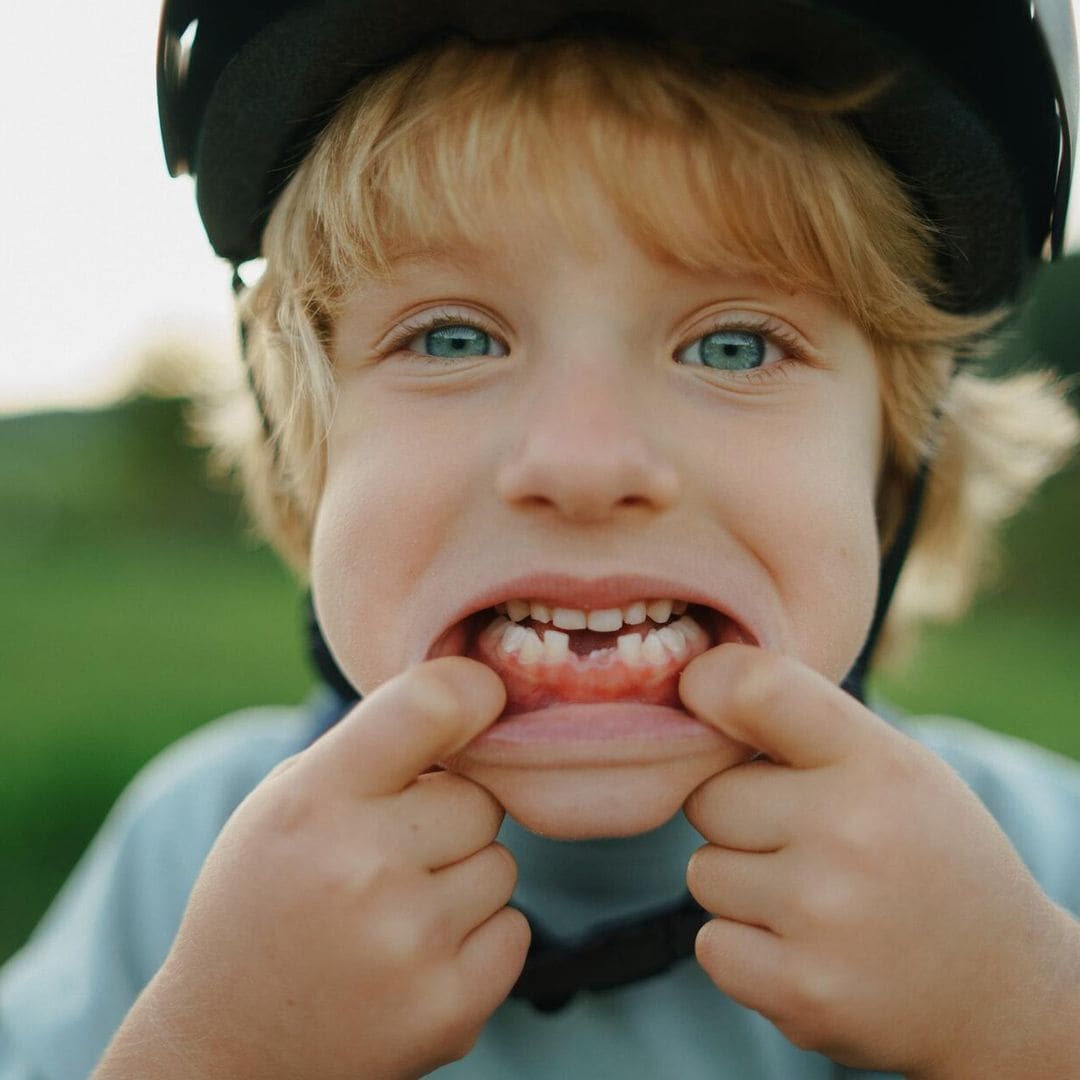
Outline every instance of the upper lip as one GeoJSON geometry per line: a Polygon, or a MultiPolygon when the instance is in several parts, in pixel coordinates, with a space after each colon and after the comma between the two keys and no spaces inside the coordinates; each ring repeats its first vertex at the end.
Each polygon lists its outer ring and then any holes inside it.
{"type": "Polygon", "coordinates": [[[502,582],[467,600],[453,615],[438,635],[429,656],[448,633],[464,619],[511,599],[536,599],[573,609],[598,610],[624,607],[636,601],[646,599],[674,599],[711,608],[734,621],[753,641],[761,641],[760,636],[742,613],[734,610],[725,601],[700,589],[669,578],[636,574],[616,574],[590,579],[560,573],[533,573],[502,582]]]}

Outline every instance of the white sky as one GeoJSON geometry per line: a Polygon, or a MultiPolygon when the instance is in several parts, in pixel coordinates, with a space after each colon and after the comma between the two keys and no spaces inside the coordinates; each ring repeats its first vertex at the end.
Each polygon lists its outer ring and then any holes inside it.
{"type": "Polygon", "coordinates": [[[229,267],[212,255],[196,213],[191,181],[169,179],[160,145],[155,96],[155,51],[160,4],[155,0],[111,0],[104,4],[44,0],[40,3],[11,5],[0,40],[0,213],[0,317],[0,412],[105,402],[125,386],[140,344],[165,334],[180,333],[205,341],[211,350],[230,348],[233,334],[229,267]]]}
{"type": "MultiPolygon", "coordinates": [[[[0,347],[0,413],[42,408],[93,405],[107,401],[127,385],[140,347],[164,336],[184,335],[219,353],[231,348],[234,335],[228,267],[212,255],[196,213],[190,180],[170,180],[164,166],[157,121],[154,62],[160,4],[155,0],[110,0],[105,4],[42,2],[11,5],[0,40],[0,203],[2,213],[0,272],[3,330],[0,347]]],[[[1071,235],[1080,242],[1080,207],[1075,196],[1071,235]]]]}

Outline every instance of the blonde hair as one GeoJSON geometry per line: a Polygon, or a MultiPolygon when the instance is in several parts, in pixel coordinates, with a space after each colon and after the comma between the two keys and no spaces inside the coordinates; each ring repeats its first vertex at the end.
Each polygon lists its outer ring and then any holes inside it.
{"type": "Polygon", "coordinates": [[[539,193],[572,235],[588,236],[588,223],[564,194],[567,170],[587,169],[631,235],[648,251],[697,270],[737,265],[782,287],[828,295],[869,337],[882,368],[884,434],[878,516],[883,545],[900,522],[919,461],[937,448],[923,519],[889,616],[892,634],[920,618],[954,616],[971,594],[994,528],[1064,458],[1078,436],[1076,420],[1046,375],[990,382],[969,371],[950,377],[956,359],[976,353],[1000,315],[959,316],[934,305],[942,289],[936,273],[934,234],[893,175],[843,118],[861,102],[794,95],[737,71],[704,72],[691,52],[622,41],[567,39],[500,48],[452,40],[367,80],[350,93],[281,195],[264,235],[265,274],[240,302],[250,376],[263,416],[246,393],[216,428],[221,459],[239,468],[257,524],[288,561],[303,574],[324,475],[324,443],[336,398],[329,336],[344,296],[367,281],[389,277],[396,253],[473,236],[491,199],[510,190],[539,193]]]}

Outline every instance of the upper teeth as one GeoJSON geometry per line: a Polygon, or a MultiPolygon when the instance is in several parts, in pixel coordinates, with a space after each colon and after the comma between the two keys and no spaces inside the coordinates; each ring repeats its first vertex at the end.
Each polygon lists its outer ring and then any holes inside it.
{"type": "Polygon", "coordinates": [[[665,599],[648,601],[644,600],[634,602],[624,607],[588,611],[583,609],[562,608],[535,601],[514,599],[498,605],[495,609],[517,623],[529,618],[542,623],[552,623],[560,629],[569,630],[586,629],[603,632],[616,631],[624,625],[640,625],[647,617],[657,623],[666,623],[673,614],[682,615],[688,607],[687,602],[665,599]]]}

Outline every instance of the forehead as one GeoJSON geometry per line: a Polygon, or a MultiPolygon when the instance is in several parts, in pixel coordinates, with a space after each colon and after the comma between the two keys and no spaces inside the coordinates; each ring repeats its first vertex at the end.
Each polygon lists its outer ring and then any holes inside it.
{"type": "MultiPolygon", "coordinates": [[[[619,204],[600,178],[577,165],[543,182],[536,178],[515,184],[483,185],[470,192],[455,212],[418,215],[416,203],[408,210],[412,220],[388,235],[383,250],[385,261],[377,280],[387,284],[463,276],[497,285],[557,276],[560,269],[575,263],[605,264],[605,274],[648,276],[654,287],[686,288],[699,280],[739,282],[757,289],[788,293],[814,291],[824,295],[827,290],[792,273],[778,246],[764,241],[756,251],[711,219],[692,198],[672,198],[678,183],[666,187],[664,197],[649,207],[645,199],[635,200],[633,211],[619,204]]],[[[767,203],[763,198],[758,206],[746,208],[749,215],[767,216],[767,203]]]]}

